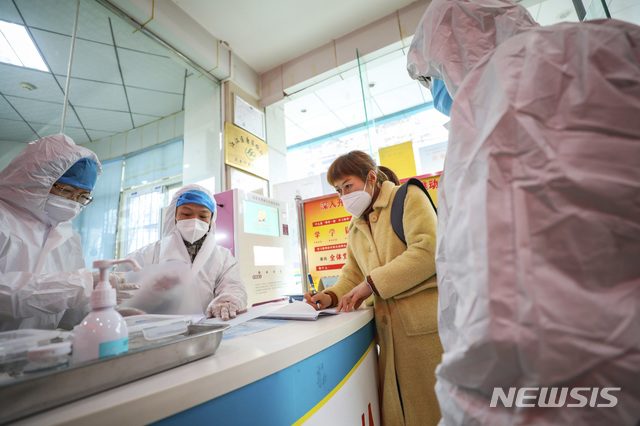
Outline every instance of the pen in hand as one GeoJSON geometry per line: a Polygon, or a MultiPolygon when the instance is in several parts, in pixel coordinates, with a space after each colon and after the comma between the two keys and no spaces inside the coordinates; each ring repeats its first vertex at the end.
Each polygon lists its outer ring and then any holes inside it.
{"type": "MultiPolygon", "coordinates": [[[[317,293],[316,290],[311,274],[308,274],[308,279],[311,287],[312,293],[314,295],[318,294],[317,293]]],[[[321,307],[320,302],[318,301],[316,301],[316,305],[319,310],[321,307]]]]}

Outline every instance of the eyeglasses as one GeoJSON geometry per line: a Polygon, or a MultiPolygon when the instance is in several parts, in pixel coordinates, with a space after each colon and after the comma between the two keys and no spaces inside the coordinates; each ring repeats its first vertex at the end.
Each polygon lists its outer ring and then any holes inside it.
{"type": "Polygon", "coordinates": [[[431,90],[432,86],[432,79],[431,77],[419,76],[417,79],[420,83],[421,84],[428,89],[431,90]]]}
{"type": "Polygon", "coordinates": [[[83,194],[79,194],[76,190],[54,183],[53,186],[58,192],[57,196],[58,195],[65,198],[76,201],[77,202],[84,206],[88,205],[93,201],[93,197],[83,194]]]}

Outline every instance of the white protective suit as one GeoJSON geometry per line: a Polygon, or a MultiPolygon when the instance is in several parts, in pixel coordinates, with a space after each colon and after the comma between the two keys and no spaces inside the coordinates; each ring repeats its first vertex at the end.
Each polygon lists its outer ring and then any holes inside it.
{"type": "Polygon", "coordinates": [[[640,420],[640,27],[613,19],[537,27],[524,8],[506,0],[434,0],[426,11],[410,50],[408,68],[410,75],[443,78],[453,98],[450,138],[438,192],[437,270],[439,293],[439,331],[445,352],[436,373],[438,381],[436,387],[445,425],[534,424],[538,425],[599,424],[636,425],[640,420]],[[584,400],[568,395],[560,408],[542,408],[538,398],[543,387],[580,388],[584,400]],[[489,406],[496,387],[507,392],[530,387],[523,407],[489,406]],[[618,399],[614,407],[590,406],[611,403],[600,393],[603,387],[620,388],[608,393],[618,399]],[[591,401],[594,387],[599,398],[591,401]],[[569,404],[587,405],[568,409],[569,404]]]}
{"type": "Polygon", "coordinates": [[[93,275],[91,269],[85,268],[79,234],[73,230],[71,221],[51,224],[44,210],[45,202],[53,184],[74,164],[82,158],[89,158],[97,163],[99,176],[101,172],[100,162],[93,152],[74,143],[72,139],[62,133],[29,143],[0,174],[0,331],[22,328],[52,329],[58,327],[66,311],[65,324],[67,328],[80,321],[89,310],[89,295],[93,288],[93,275]]]}
{"type": "MultiPolygon", "coordinates": [[[[204,314],[211,303],[231,302],[241,311],[247,307],[247,295],[246,288],[240,277],[238,263],[229,250],[216,244],[215,235],[215,218],[217,214],[217,208],[212,218],[212,225],[199,252],[192,263],[182,238],[175,224],[177,199],[186,191],[198,190],[208,194],[215,204],[215,199],[212,193],[199,185],[187,185],[178,190],[174,195],[166,211],[163,227],[163,238],[129,254],[127,258],[135,259],[143,269],[148,265],[163,264],[170,262],[178,262],[186,266],[190,272],[190,277],[181,277],[184,284],[196,286],[197,291],[188,293],[199,295],[200,303],[202,309],[200,313],[204,314]]],[[[126,263],[117,266],[116,271],[126,271],[131,269],[126,263]]],[[[186,313],[193,314],[193,312],[171,312],[175,313],[186,313]]],[[[127,301],[123,305],[128,306],[127,301]]]]}

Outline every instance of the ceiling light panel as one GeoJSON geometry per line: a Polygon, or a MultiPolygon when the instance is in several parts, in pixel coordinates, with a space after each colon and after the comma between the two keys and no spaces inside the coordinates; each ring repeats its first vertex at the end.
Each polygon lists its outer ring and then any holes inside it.
{"type": "Polygon", "coordinates": [[[70,42],[71,38],[67,36],[55,34],[37,29],[31,29],[31,33],[37,46],[43,54],[43,57],[50,69],[55,74],[62,75],[66,75],[68,67],[70,42]]]}
{"type": "Polygon", "coordinates": [[[0,61],[29,68],[37,69],[43,71],[49,71],[29,34],[24,26],[0,20],[0,61]]]}
{"type": "Polygon", "coordinates": [[[18,57],[14,48],[9,42],[0,28],[0,62],[17,66],[22,66],[22,63],[18,57]]]}

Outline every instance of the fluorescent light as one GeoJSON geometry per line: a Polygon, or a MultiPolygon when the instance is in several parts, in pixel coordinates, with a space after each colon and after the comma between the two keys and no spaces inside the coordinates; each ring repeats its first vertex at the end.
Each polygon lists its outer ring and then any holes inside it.
{"type": "Polygon", "coordinates": [[[49,71],[36,47],[24,26],[0,20],[0,61],[19,66],[36,69],[43,71],[49,71]]]}

